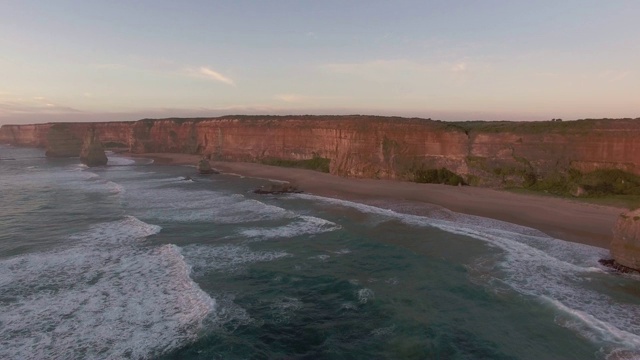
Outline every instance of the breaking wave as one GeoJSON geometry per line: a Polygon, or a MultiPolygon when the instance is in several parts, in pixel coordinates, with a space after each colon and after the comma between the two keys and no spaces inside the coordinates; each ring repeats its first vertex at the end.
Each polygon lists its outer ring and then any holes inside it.
{"type": "Polygon", "coordinates": [[[171,245],[155,247],[142,246],[139,241],[160,231],[160,227],[142,222],[134,217],[128,216],[121,220],[97,225],[85,232],[72,235],[74,242],[68,249],[20,256],[0,261],[0,286],[3,311],[0,315],[0,358],[42,359],[95,358],[150,358],[179,347],[195,339],[203,321],[216,307],[215,301],[202,291],[190,277],[191,270],[177,246],[171,245]]]}
{"type": "Polygon", "coordinates": [[[597,260],[608,255],[605,249],[554,239],[534,229],[499,221],[475,216],[452,213],[445,219],[405,214],[394,211],[348,201],[303,194],[297,194],[290,197],[324,202],[352,208],[379,217],[395,219],[409,225],[419,227],[433,227],[452,233],[468,236],[482,241],[493,247],[501,250],[502,255],[484,262],[482,274],[491,278],[481,281],[487,286],[506,286],[522,294],[535,297],[541,302],[554,304],[560,318],[570,318],[572,321],[557,321],[560,325],[571,329],[601,346],[609,354],[640,349],[640,321],[640,308],[633,304],[615,301],[593,287],[593,283],[611,281],[611,275],[598,269],[597,260]]]}

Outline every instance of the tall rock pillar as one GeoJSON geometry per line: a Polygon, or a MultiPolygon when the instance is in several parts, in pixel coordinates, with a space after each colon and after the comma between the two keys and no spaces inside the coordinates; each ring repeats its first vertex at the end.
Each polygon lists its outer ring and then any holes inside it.
{"type": "Polygon", "coordinates": [[[47,143],[45,156],[54,158],[77,157],[81,151],[82,143],[81,139],[75,136],[69,128],[73,125],[65,124],[53,124],[48,132],[46,137],[47,143]]]}
{"type": "Polygon", "coordinates": [[[613,239],[611,243],[611,253],[617,264],[636,270],[640,270],[640,208],[620,215],[613,229],[613,239]]]}
{"type": "Polygon", "coordinates": [[[108,160],[103,147],[100,141],[96,136],[95,132],[95,128],[93,126],[87,131],[82,148],[80,154],[80,161],[90,167],[97,166],[107,165],[108,160]]]}

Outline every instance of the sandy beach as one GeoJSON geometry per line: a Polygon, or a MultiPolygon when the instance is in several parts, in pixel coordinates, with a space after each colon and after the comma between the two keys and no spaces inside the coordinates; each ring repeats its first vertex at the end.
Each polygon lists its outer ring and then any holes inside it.
{"type": "MultiPolygon", "coordinates": [[[[286,181],[296,184],[303,191],[310,194],[353,201],[418,215],[428,215],[437,212],[437,216],[447,216],[447,209],[454,212],[490,218],[537,229],[555,238],[604,248],[608,248],[611,240],[612,228],[618,216],[625,209],[621,208],[589,204],[554,197],[519,194],[490,189],[465,186],[461,187],[383,180],[345,178],[309,170],[278,167],[252,163],[228,162],[211,162],[213,167],[225,173],[232,173],[245,176],[286,181]]],[[[185,154],[148,153],[146,154],[122,154],[129,156],[152,158],[157,164],[186,165],[195,165],[202,156],[185,154]]]]}

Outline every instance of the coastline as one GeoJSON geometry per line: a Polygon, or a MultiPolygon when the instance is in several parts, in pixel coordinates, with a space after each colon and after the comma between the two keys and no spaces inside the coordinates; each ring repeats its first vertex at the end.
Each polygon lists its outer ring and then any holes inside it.
{"type": "MultiPolygon", "coordinates": [[[[211,161],[211,166],[225,173],[232,173],[245,176],[286,181],[296,184],[304,191],[309,194],[352,201],[385,208],[391,207],[397,211],[416,215],[447,214],[447,210],[458,213],[493,219],[537,229],[548,235],[559,239],[608,249],[612,234],[612,229],[620,213],[626,209],[621,208],[583,203],[560,198],[514,193],[491,189],[465,186],[459,187],[435,184],[422,184],[400,181],[346,178],[304,169],[279,167],[253,163],[211,161]]],[[[147,153],[141,154],[123,153],[119,155],[154,159],[155,164],[176,165],[195,165],[202,155],[163,153],[147,153]]]]}

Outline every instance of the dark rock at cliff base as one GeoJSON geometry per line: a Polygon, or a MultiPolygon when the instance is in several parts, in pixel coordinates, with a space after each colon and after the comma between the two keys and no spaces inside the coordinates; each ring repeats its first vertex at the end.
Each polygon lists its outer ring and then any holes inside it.
{"type": "Polygon", "coordinates": [[[96,166],[102,166],[107,164],[108,160],[103,147],[100,141],[96,136],[94,127],[88,130],[80,153],[80,158],[81,162],[91,167],[96,166]]]}
{"type": "Polygon", "coordinates": [[[82,141],[71,132],[67,124],[54,124],[49,131],[46,137],[46,147],[45,156],[54,158],[77,157],[80,155],[82,145],[82,141]]]}
{"type": "Polygon", "coordinates": [[[289,183],[272,183],[268,186],[263,186],[255,190],[254,189],[254,193],[259,194],[275,194],[296,193],[301,193],[304,191],[299,190],[297,186],[289,183]]]}
{"type": "Polygon", "coordinates": [[[615,260],[611,259],[601,259],[597,261],[602,265],[610,268],[620,273],[640,273],[640,271],[622,265],[616,262],[615,260]]]}
{"type": "Polygon", "coordinates": [[[610,246],[611,254],[616,263],[632,269],[640,270],[640,209],[638,209],[621,214],[616,223],[613,230],[613,239],[610,246]]]}
{"type": "Polygon", "coordinates": [[[210,174],[218,174],[219,172],[212,168],[208,160],[206,159],[200,159],[197,165],[197,169],[198,173],[203,175],[210,174]]]}

